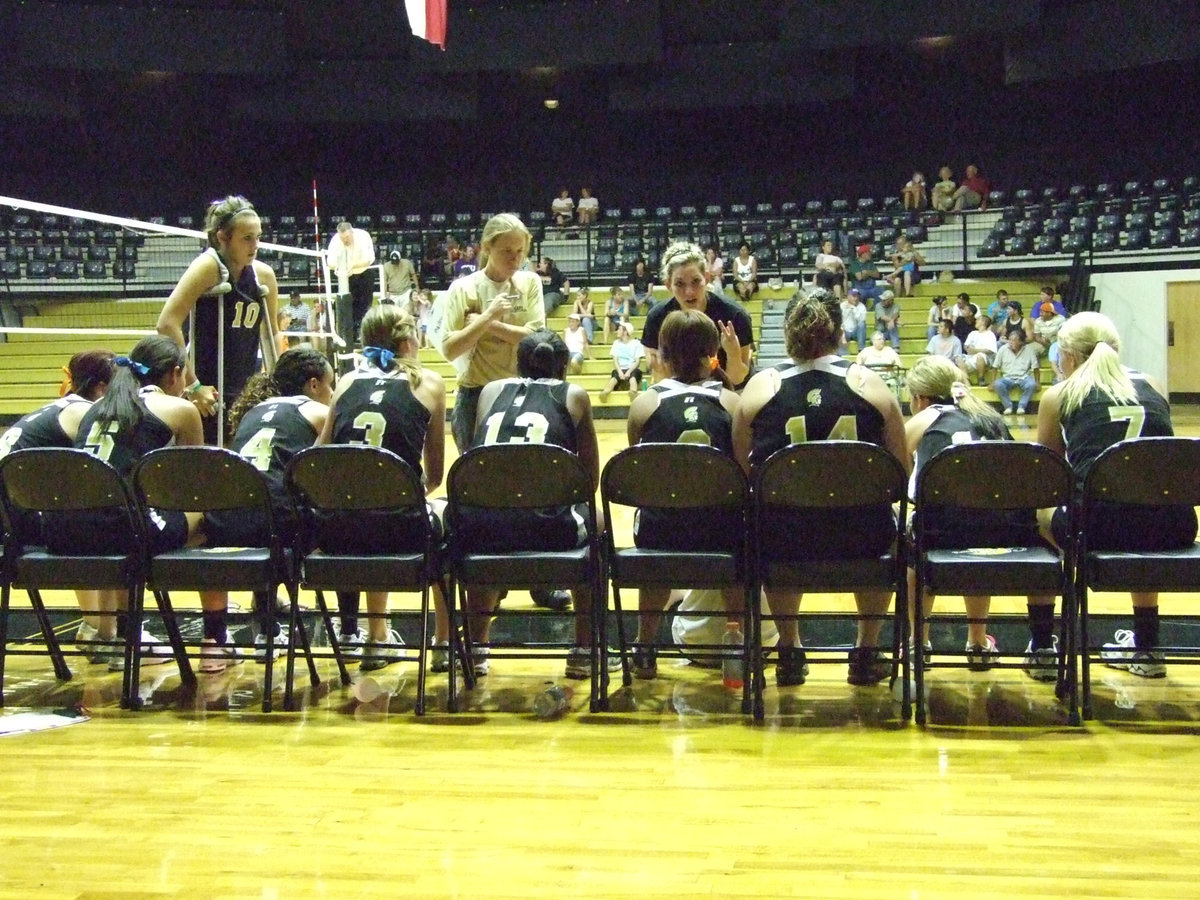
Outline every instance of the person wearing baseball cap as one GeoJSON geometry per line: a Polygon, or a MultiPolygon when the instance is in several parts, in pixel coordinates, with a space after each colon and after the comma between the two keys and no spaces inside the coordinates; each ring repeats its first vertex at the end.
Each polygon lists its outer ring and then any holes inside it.
{"type": "Polygon", "coordinates": [[[872,259],[872,248],[866,244],[856,247],[856,259],[847,265],[847,271],[849,287],[858,289],[862,301],[867,308],[872,308],[879,299],[882,288],[877,286],[877,282],[881,280],[882,276],[876,264],[872,259]]]}
{"type": "Polygon", "coordinates": [[[843,332],[842,340],[838,350],[839,355],[844,355],[844,351],[850,340],[854,340],[856,344],[856,351],[861,352],[866,346],[866,331],[867,309],[862,300],[860,288],[852,287],[847,293],[847,298],[841,303],[843,332]]]}

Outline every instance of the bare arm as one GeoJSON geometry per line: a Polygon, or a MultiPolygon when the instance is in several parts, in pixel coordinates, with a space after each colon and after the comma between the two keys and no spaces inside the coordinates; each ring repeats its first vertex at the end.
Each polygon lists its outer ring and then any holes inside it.
{"type": "Polygon", "coordinates": [[[600,470],[598,443],[594,426],[589,396],[583,388],[577,385],[569,385],[567,395],[567,404],[575,422],[578,456],[589,474],[592,482],[593,491],[598,490],[600,470]]]}
{"type": "Polygon", "coordinates": [[[444,476],[445,438],[445,384],[443,378],[436,372],[425,370],[422,375],[422,391],[427,393],[429,403],[430,417],[423,448],[423,464],[426,494],[431,493],[441,485],[444,476]]]}
{"type": "Polygon", "coordinates": [[[1066,450],[1061,427],[1061,385],[1054,385],[1045,392],[1039,401],[1037,423],[1037,442],[1047,447],[1060,455],[1065,456],[1066,450]]]}
{"type": "Polygon", "coordinates": [[[485,333],[489,331],[493,323],[504,316],[511,308],[511,301],[504,295],[499,295],[491,301],[481,314],[466,314],[464,327],[449,333],[443,342],[443,352],[447,358],[454,359],[472,350],[485,333]]]}
{"type": "MultiPolygon", "coordinates": [[[[219,278],[219,270],[216,260],[209,254],[203,254],[192,261],[169,296],[157,320],[156,329],[159,334],[169,337],[181,348],[186,347],[186,338],[183,331],[184,324],[193,311],[199,298],[217,285],[219,278]]],[[[196,379],[189,360],[185,373],[189,385],[196,379]]]]}

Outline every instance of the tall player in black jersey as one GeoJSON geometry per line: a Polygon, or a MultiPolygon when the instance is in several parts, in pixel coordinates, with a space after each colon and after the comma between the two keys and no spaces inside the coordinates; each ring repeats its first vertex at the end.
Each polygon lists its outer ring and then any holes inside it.
{"type": "MultiPolygon", "coordinates": [[[[734,449],[747,473],[786,446],[811,440],[846,439],[870,442],[886,448],[909,470],[901,412],[895,396],[879,376],[862,366],[837,357],[842,327],[841,305],[832,292],[819,288],[806,295],[800,294],[789,303],[785,319],[785,339],[790,361],[755,374],[745,389],[734,420],[734,449]]],[[[768,553],[778,557],[798,559],[859,557],[886,550],[893,530],[891,505],[863,509],[857,521],[782,518],[764,537],[768,553]]],[[[855,647],[850,653],[848,680],[851,684],[875,684],[886,676],[890,668],[877,649],[883,619],[891,600],[888,592],[859,592],[854,595],[860,616],[855,647]]],[[[795,620],[780,621],[776,680],[780,686],[803,684],[808,669],[795,620]]],[[[769,606],[775,615],[795,615],[802,595],[768,593],[769,606]]]]}
{"type": "MultiPolygon", "coordinates": [[[[93,402],[103,396],[114,373],[114,354],[107,350],[91,350],[75,354],[64,369],[67,377],[60,389],[62,397],[21,418],[0,436],[0,459],[11,452],[28,448],[54,447],[73,448],[80,420],[93,402]]],[[[76,634],[76,644],[85,644],[98,640],[108,642],[115,639],[116,621],[114,615],[125,595],[122,591],[100,590],[77,590],[76,594],[83,618],[76,634]]],[[[88,657],[91,663],[108,662],[116,667],[123,661],[123,656],[102,648],[88,657]]],[[[36,516],[25,521],[25,527],[39,528],[36,516]]]]}
{"type": "MultiPolygon", "coordinates": [[[[913,413],[905,427],[907,451],[914,462],[909,496],[915,496],[916,481],[923,467],[941,451],[949,446],[978,441],[1012,440],[1012,436],[1001,415],[988,404],[973,395],[963,373],[949,360],[940,356],[929,356],[916,360],[907,377],[913,413]]],[[[953,549],[980,547],[1026,546],[1036,539],[1036,523],[1031,512],[1027,517],[1015,516],[1006,511],[977,511],[970,514],[954,515],[951,511],[934,507],[920,510],[928,533],[935,535],[930,547],[953,549]]],[[[986,595],[964,596],[968,619],[966,648],[968,667],[975,670],[989,669],[998,650],[995,638],[986,632],[991,597],[986,595]]],[[[926,618],[932,609],[935,598],[930,592],[923,595],[923,611],[926,618]]],[[[909,567],[909,598],[915,598],[915,570],[909,567]]],[[[922,639],[927,653],[932,651],[927,621],[922,639]]]]}
{"type": "MultiPolygon", "coordinates": [[[[286,542],[292,539],[296,525],[285,485],[285,468],[295,455],[314,444],[325,423],[333,391],[333,372],[324,355],[310,346],[301,346],[282,353],[272,373],[259,373],[251,377],[230,411],[231,449],[252,463],[266,478],[271,495],[275,526],[286,542]]],[[[247,510],[209,512],[202,526],[207,546],[262,546],[267,537],[267,523],[260,517],[247,514],[247,510]]],[[[266,661],[264,625],[268,617],[268,604],[274,602],[274,597],[264,593],[255,593],[255,611],[259,627],[255,639],[257,660],[266,661]]],[[[275,642],[276,652],[282,649],[283,639],[275,642]]],[[[276,634],[285,634],[276,620],[276,634]]]]}
{"type": "MultiPolygon", "coordinates": [[[[1154,378],[1123,367],[1119,359],[1120,339],[1113,322],[1098,312],[1080,312],[1067,319],[1058,336],[1064,380],[1046,390],[1038,409],[1038,441],[1066,456],[1080,485],[1098,456],[1109,447],[1126,439],[1174,435],[1164,387],[1154,378]]],[[[1100,508],[1094,519],[1083,524],[1091,548],[1132,551],[1177,549],[1192,545],[1197,535],[1197,518],[1191,506],[1133,507],[1111,505],[1100,508]]],[[[1134,628],[1118,630],[1114,642],[1106,645],[1102,655],[1107,665],[1147,678],[1164,677],[1167,669],[1157,648],[1159,632],[1157,592],[1132,593],[1134,628]]],[[[1054,597],[1030,598],[1031,643],[1027,657],[1027,671],[1035,678],[1051,680],[1055,677],[1051,635],[1054,597]]],[[[1045,535],[1060,545],[1066,538],[1066,511],[1043,511],[1042,524],[1045,535]]]]}
{"type": "MultiPolygon", "coordinates": [[[[582,387],[563,381],[570,354],[560,336],[548,331],[537,331],[521,340],[517,349],[518,377],[489,382],[480,393],[473,446],[507,443],[543,443],[559,445],[579,455],[595,486],[599,483],[599,452],[588,394],[582,387]]],[[[462,524],[468,544],[476,549],[503,552],[530,548],[567,549],[579,546],[584,536],[584,521],[579,509],[520,510],[466,518],[462,524]]],[[[592,597],[574,593],[576,645],[567,656],[566,675],[571,678],[591,677],[589,617],[592,597]]],[[[467,594],[472,641],[486,645],[498,594],[490,591],[474,591],[467,594]]],[[[488,674],[486,647],[475,648],[476,675],[488,674]]],[[[529,478],[547,477],[544,472],[529,472],[529,478]]]]}
{"type": "MultiPolygon", "coordinates": [[[[361,336],[365,361],[360,368],[340,379],[319,444],[367,444],[393,451],[423,477],[427,495],[441,484],[444,467],[445,420],[445,383],[439,374],[422,368],[418,360],[420,337],[412,315],[393,304],[373,306],[362,319],[361,336]]],[[[317,545],[330,552],[383,552],[412,543],[412,522],[400,515],[383,513],[357,516],[351,521],[330,521],[323,523],[317,545]]],[[[399,645],[399,638],[386,621],[388,597],[386,592],[367,593],[367,607],[371,615],[365,635],[358,631],[358,593],[351,591],[338,592],[341,640],[352,652],[366,643],[399,645]]],[[[364,658],[364,668],[379,668],[401,651],[373,645],[364,658]]],[[[449,638],[443,596],[435,584],[434,598],[439,643],[449,638]]]]}
{"type": "Polygon", "coordinates": [[[226,435],[218,433],[218,402],[226,414],[250,376],[259,369],[258,355],[261,347],[268,370],[273,366],[280,338],[275,333],[278,310],[278,289],[273,269],[255,258],[262,231],[259,215],[244,197],[230,196],[210,204],[205,218],[209,247],[191,263],[166,301],[157,321],[157,332],[172,339],[181,349],[186,343],[184,328],[189,316],[194,316],[194,342],[190,349],[192,359],[186,370],[185,395],[194,402],[204,418],[207,443],[219,444],[226,435]],[[224,371],[219,370],[218,345],[223,346],[224,371]],[[223,327],[218,334],[218,309],[223,310],[223,327]],[[217,397],[218,388],[225,394],[217,397]]]}
{"type": "MultiPolygon", "coordinates": [[[[732,417],[738,405],[738,395],[729,389],[729,380],[717,364],[720,336],[716,324],[703,312],[689,308],[668,313],[659,332],[659,352],[664,378],[639,395],[630,406],[627,422],[627,435],[630,446],[641,443],[698,443],[714,447],[733,458],[732,417]]],[[[740,522],[705,522],[703,529],[696,529],[696,522],[665,510],[641,509],[635,518],[634,539],[637,547],[668,549],[727,549],[742,540],[740,522]]],[[[641,646],[655,639],[671,591],[657,588],[639,590],[639,622],[634,655],[634,673],[640,678],[654,678],[658,672],[653,646],[641,646]]],[[[731,591],[724,596],[724,606],[731,621],[741,622],[741,592],[731,591]]]]}
{"type": "MultiPolygon", "coordinates": [[[[185,358],[182,349],[163,336],[143,337],[128,355],[116,357],[114,374],[104,394],[82,415],[73,444],[110,463],[127,480],[136,462],[149,451],[172,444],[187,445],[203,443],[200,415],[194,406],[180,397],[186,383],[184,373],[185,358]]],[[[67,554],[74,552],[97,553],[123,551],[133,537],[101,513],[59,520],[45,530],[46,543],[53,552],[67,554]]],[[[173,512],[152,513],[146,522],[147,534],[155,551],[181,547],[195,532],[200,516],[173,512]]],[[[166,662],[170,649],[143,633],[142,645],[143,663],[166,662]]],[[[124,636],[126,621],[119,612],[116,618],[117,633],[124,636]]]]}

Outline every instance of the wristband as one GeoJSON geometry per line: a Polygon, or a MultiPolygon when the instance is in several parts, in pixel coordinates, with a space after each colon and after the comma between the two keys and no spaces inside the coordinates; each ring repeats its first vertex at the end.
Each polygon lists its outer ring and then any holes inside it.
{"type": "Polygon", "coordinates": [[[185,395],[190,396],[194,394],[202,388],[202,382],[197,378],[189,387],[185,389],[185,395]]]}

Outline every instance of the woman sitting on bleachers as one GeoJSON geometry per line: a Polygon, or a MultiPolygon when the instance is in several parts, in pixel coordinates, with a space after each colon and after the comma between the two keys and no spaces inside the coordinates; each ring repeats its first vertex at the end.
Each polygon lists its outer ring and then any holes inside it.
{"type": "MultiPolygon", "coordinates": [[[[638,396],[630,406],[627,422],[628,443],[698,443],[712,446],[732,457],[732,416],[739,402],[717,360],[720,339],[716,325],[704,313],[694,310],[676,310],[667,315],[659,334],[659,350],[664,377],[638,396]]],[[[667,510],[639,509],[634,526],[635,545],[644,548],[700,550],[704,549],[725,550],[741,542],[741,521],[703,523],[699,529],[693,521],[681,521],[667,510]]],[[[633,662],[636,677],[647,679],[656,677],[657,667],[653,645],[661,623],[661,615],[669,600],[669,589],[641,589],[639,593],[639,623],[633,662]]],[[[722,605],[731,621],[741,622],[742,596],[740,591],[727,592],[722,605]]]]}

